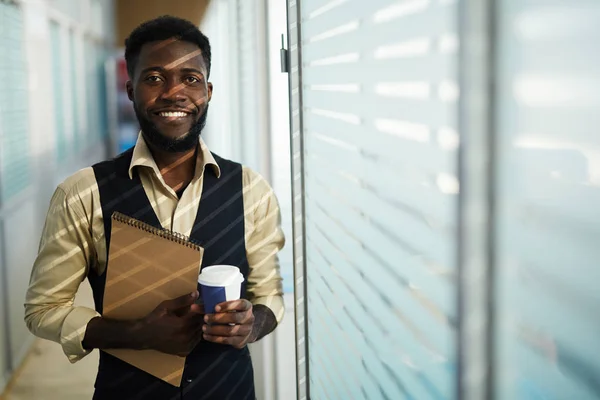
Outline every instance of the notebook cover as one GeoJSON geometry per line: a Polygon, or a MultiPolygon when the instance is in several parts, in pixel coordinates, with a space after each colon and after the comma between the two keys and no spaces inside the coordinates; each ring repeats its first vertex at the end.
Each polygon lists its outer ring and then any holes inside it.
{"type": "MultiPolygon", "coordinates": [[[[179,235],[174,236],[166,231],[158,230],[124,215],[114,214],[112,220],[112,227],[103,311],[103,317],[119,320],[128,320],[142,318],[155,309],[162,301],[172,299],[196,291],[203,250],[198,246],[192,245],[179,235]]],[[[113,349],[106,352],[142,370],[175,386],[180,386],[185,362],[185,358],[152,350],[113,349]]]]}

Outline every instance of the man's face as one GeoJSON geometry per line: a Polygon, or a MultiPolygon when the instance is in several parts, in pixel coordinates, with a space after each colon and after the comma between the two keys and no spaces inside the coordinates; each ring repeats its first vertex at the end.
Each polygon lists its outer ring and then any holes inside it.
{"type": "Polygon", "coordinates": [[[136,114],[145,138],[150,144],[161,150],[172,152],[181,152],[193,149],[197,144],[198,138],[205,124],[208,105],[212,95],[212,85],[206,81],[207,69],[200,49],[192,43],[170,39],[145,44],[141,49],[132,79],[127,84],[128,97],[133,101],[136,114]]]}

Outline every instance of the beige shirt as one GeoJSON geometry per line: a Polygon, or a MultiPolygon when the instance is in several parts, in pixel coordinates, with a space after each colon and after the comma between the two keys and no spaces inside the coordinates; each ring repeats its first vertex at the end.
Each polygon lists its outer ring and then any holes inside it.
{"type": "MultiPolygon", "coordinates": [[[[76,362],[89,353],[81,346],[88,322],[99,314],[93,309],[74,305],[74,299],[80,284],[85,280],[90,268],[102,273],[106,267],[106,245],[99,191],[92,167],[81,170],[70,177],[57,188],[52,198],[41,240],[38,256],[34,264],[25,304],[25,320],[30,331],[37,336],[60,343],[70,362],[76,362]]],[[[280,226],[280,210],[273,190],[262,176],[243,166],[243,197],[245,216],[245,242],[250,271],[247,282],[247,296],[253,304],[261,304],[271,308],[279,323],[284,315],[282,285],[277,254],[284,244],[284,236],[280,226]]],[[[189,236],[194,223],[202,193],[205,168],[212,168],[220,177],[220,168],[204,143],[201,139],[195,175],[179,200],[176,194],[165,182],[141,134],[135,146],[129,172],[131,178],[134,167],[138,170],[146,194],[157,216],[163,227],[189,236]]]]}

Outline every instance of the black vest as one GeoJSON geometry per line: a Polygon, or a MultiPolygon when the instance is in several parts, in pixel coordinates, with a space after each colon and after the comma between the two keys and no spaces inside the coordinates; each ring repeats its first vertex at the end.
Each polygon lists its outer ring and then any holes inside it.
{"type": "MultiPolygon", "coordinates": [[[[201,342],[187,358],[181,387],[174,387],[100,350],[100,360],[93,399],[98,400],[225,400],[255,399],[252,365],[248,348],[238,350],[230,346],[201,342]]],[[[190,238],[205,248],[201,266],[227,264],[239,267],[247,281],[249,270],[245,245],[242,166],[214,155],[221,170],[221,176],[217,178],[212,168],[206,168],[201,200],[190,238]]],[[[137,171],[133,170],[133,180],[129,176],[129,169],[133,153],[131,149],[113,159],[94,165],[93,169],[98,184],[108,251],[111,234],[111,215],[117,211],[159,228],[160,223],[146,195],[137,171]]],[[[106,271],[99,276],[91,268],[88,278],[92,288],[97,312],[102,313],[106,271]]],[[[245,282],[242,288],[242,297],[246,296],[245,282]]]]}

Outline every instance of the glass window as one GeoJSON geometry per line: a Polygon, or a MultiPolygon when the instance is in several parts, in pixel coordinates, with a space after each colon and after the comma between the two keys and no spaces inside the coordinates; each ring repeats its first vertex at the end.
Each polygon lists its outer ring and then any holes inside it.
{"type": "Polygon", "coordinates": [[[600,124],[600,54],[597,47],[600,40],[600,4],[593,0],[550,1],[518,0],[503,0],[499,9],[498,160],[497,311],[498,323],[497,340],[498,362],[497,393],[499,399],[600,399],[600,326],[598,322],[600,270],[598,266],[600,229],[600,136],[597,131],[600,124]]]}
{"type": "Polygon", "coordinates": [[[65,111],[64,107],[65,99],[64,89],[65,85],[63,75],[64,61],[62,55],[63,45],[61,27],[57,22],[52,21],[50,24],[50,34],[52,58],[52,72],[53,94],[54,117],[56,142],[56,154],[58,162],[65,162],[69,153],[69,143],[66,130],[65,111]]]}
{"type": "Polygon", "coordinates": [[[0,92],[0,147],[1,201],[5,202],[26,188],[31,182],[31,172],[29,159],[28,102],[28,76],[23,42],[24,29],[22,11],[14,5],[0,3],[0,80],[3,86],[0,92]]]}
{"type": "Polygon", "coordinates": [[[90,39],[86,38],[85,54],[86,70],[86,80],[88,83],[87,97],[86,101],[87,109],[87,123],[88,125],[86,134],[88,143],[88,145],[94,142],[100,131],[98,126],[99,122],[99,118],[97,110],[98,98],[98,90],[96,66],[96,50],[94,42],[90,39]]]}
{"type": "Polygon", "coordinates": [[[318,399],[368,398],[373,399],[453,399],[456,382],[456,235],[458,182],[457,175],[457,63],[456,3],[444,1],[329,1],[305,0],[301,6],[302,98],[306,268],[310,397],[318,399]]]}
{"type": "Polygon", "coordinates": [[[73,132],[74,149],[79,150],[82,145],[82,139],[81,135],[85,133],[80,131],[80,118],[81,120],[80,111],[79,92],[80,88],[79,85],[84,84],[78,79],[79,71],[79,58],[77,52],[77,41],[76,34],[73,30],[69,30],[69,75],[72,79],[71,84],[72,125],[73,132]]]}

